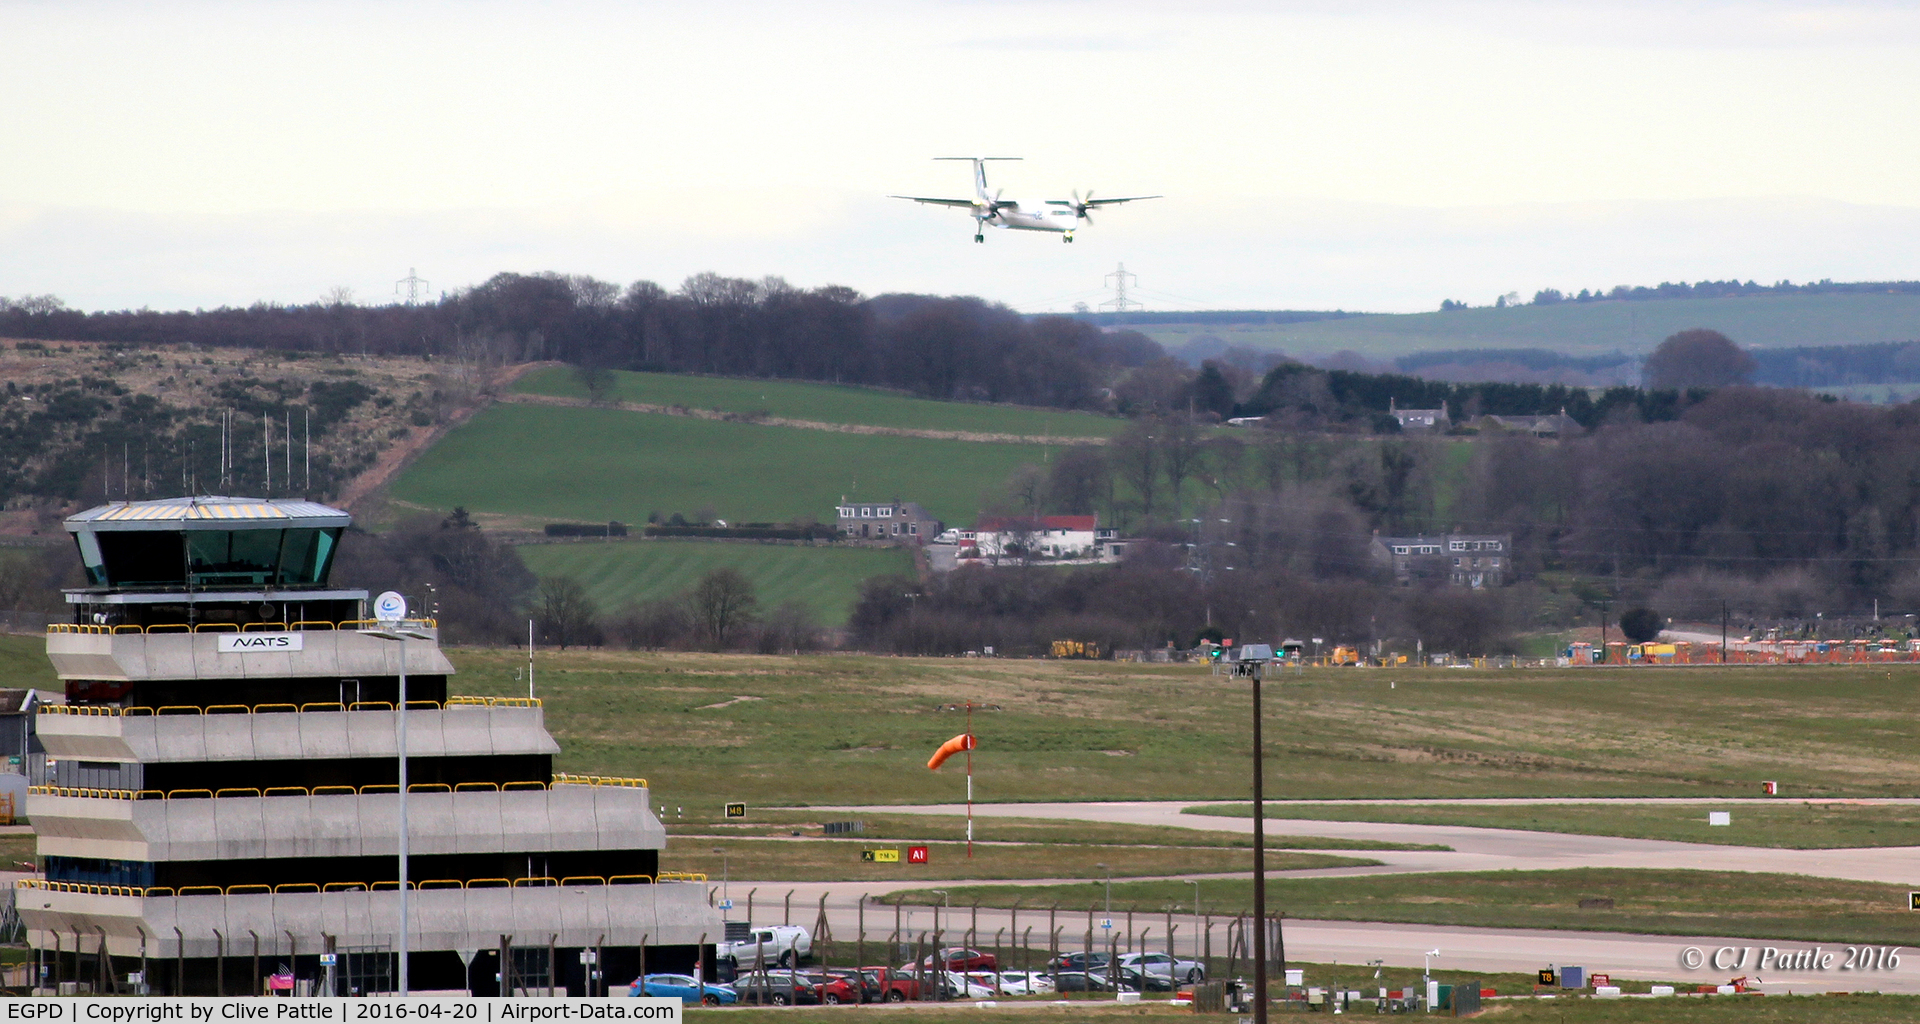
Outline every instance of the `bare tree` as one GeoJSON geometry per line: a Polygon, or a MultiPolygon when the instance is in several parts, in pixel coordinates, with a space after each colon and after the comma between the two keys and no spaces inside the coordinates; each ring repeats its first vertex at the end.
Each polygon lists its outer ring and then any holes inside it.
{"type": "Polygon", "coordinates": [[[721,567],[708,572],[698,582],[689,596],[693,611],[714,651],[723,650],[730,635],[750,620],[757,603],[753,585],[744,574],[730,567],[721,567]]]}
{"type": "Polygon", "coordinates": [[[1204,455],[1204,436],[1191,418],[1175,418],[1163,422],[1158,433],[1162,440],[1159,446],[1165,473],[1172,492],[1173,513],[1176,517],[1182,513],[1182,490],[1184,482],[1197,474],[1204,455]]]}
{"type": "Polygon", "coordinates": [[[539,610],[536,616],[536,625],[545,642],[564,649],[570,645],[593,643],[599,639],[598,612],[594,603],[577,580],[570,577],[544,577],[539,584],[539,610]]]}

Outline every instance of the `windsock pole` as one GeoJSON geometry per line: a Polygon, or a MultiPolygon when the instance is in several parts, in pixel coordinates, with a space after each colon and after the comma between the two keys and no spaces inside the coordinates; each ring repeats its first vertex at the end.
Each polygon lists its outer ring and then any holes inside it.
{"type": "Polygon", "coordinates": [[[968,742],[966,753],[967,801],[967,858],[971,860],[973,840],[973,783],[971,757],[973,747],[971,725],[971,700],[966,705],[968,742]]]}

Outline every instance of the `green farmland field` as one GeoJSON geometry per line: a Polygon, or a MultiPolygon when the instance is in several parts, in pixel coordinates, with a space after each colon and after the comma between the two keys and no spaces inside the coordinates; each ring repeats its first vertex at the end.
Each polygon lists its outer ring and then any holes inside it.
{"type": "Polygon", "coordinates": [[[422,455],[391,486],[396,500],[439,512],[462,506],[478,515],[529,526],[552,521],[639,523],[651,512],[690,514],[708,506],[730,521],[786,521],[809,516],[830,522],[840,498],[916,501],[947,523],[972,522],[983,492],[999,485],[1018,466],[1044,462],[1045,447],[793,429],[603,409],[503,404],[485,409],[422,455]]]}
{"type": "Polygon", "coordinates": [[[725,566],[741,571],[754,583],[761,608],[770,609],[790,600],[810,608],[822,624],[837,626],[846,620],[865,578],[886,573],[912,573],[911,554],[899,549],[807,547],[783,545],[673,540],[626,541],[537,544],[517,548],[525,563],[539,576],[569,576],[582,583],[603,612],[614,612],[628,604],[674,596],[710,570],[725,566]]]}
{"type": "MultiPolygon", "coordinates": [[[[1045,436],[1106,437],[1125,426],[1125,419],[1080,412],[923,399],[868,388],[799,382],[616,371],[616,399],[625,402],[682,406],[744,414],[766,413],[779,418],[882,427],[1045,436]]],[[[529,373],[516,384],[514,390],[530,394],[585,398],[589,395],[574,370],[555,367],[529,373]]]]}
{"type": "Polygon", "coordinates": [[[1920,295],[1835,295],[1829,294],[1645,301],[1615,301],[1368,316],[1279,325],[1173,324],[1135,327],[1173,349],[1199,335],[1212,334],[1234,345],[1308,355],[1350,350],[1378,360],[1426,350],[1545,348],[1573,355],[1595,355],[1619,350],[1630,354],[1647,353],[1669,334],[1696,326],[1717,329],[1742,345],[1768,348],[1904,341],[1920,338],[1920,295]]]}

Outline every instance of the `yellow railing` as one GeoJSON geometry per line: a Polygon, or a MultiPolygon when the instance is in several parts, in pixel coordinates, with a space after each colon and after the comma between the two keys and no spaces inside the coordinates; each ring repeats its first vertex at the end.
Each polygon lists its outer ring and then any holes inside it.
{"type": "MultiPolygon", "coordinates": [[[[56,881],[39,878],[15,880],[15,889],[126,897],[279,895],[396,890],[399,884],[391,880],[373,882],[285,883],[274,885],[247,883],[227,886],[207,885],[172,887],[159,886],[149,887],[56,881]]],[[[562,886],[600,886],[626,884],[652,884],[656,882],[707,882],[705,873],[661,872],[657,877],[641,874],[610,876],[571,876],[561,879],[539,876],[514,879],[498,878],[429,880],[407,884],[413,890],[437,889],[538,888],[562,886]]]]}
{"type": "MultiPolygon", "coordinates": [[[[357,787],[343,784],[312,786],[241,787],[213,789],[191,788],[166,790],[150,789],[141,790],[37,785],[27,788],[30,795],[120,800],[272,798],[295,796],[305,797],[395,795],[399,790],[397,784],[368,784],[357,787]]],[[[486,782],[469,782],[452,785],[441,783],[415,783],[408,786],[409,794],[448,794],[474,792],[545,791],[559,785],[596,785],[623,788],[647,788],[646,780],[562,775],[554,775],[550,784],[532,780],[502,783],[486,782]]]]}
{"type": "MultiPolygon", "coordinates": [[[[306,712],[374,711],[393,712],[394,703],[381,701],[356,701],[349,705],[336,702],[317,702],[298,705],[287,703],[269,703],[256,705],[224,704],[204,707],[192,705],[169,705],[156,708],[58,704],[41,705],[36,709],[40,714],[95,716],[148,716],[157,715],[256,714],[306,712]]],[[[426,711],[490,707],[529,708],[543,707],[543,703],[539,698],[451,696],[445,702],[409,700],[409,710],[426,711]]]]}
{"type": "Polygon", "coordinates": [[[578,775],[567,773],[555,773],[552,777],[552,785],[581,785],[649,789],[647,779],[588,775],[578,775]]]}
{"type": "MultiPolygon", "coordinates": [[[[383,625],[376,620],[344,620],[337,622],[322,620],[301,620],[290,624],[285,622],[259,622],[240,625],[229,623],[167,623],[142,626],[135,624],[104,625],[65,623],[53,623],[46,626],[49,634],[73,634],[114,635],[123,633],[148,634],[257,631],[268,632],[340,631],[377,628],[383,625]]],[[[437,619],[406,620],[409,626],[437,629],[437,619]]]]}

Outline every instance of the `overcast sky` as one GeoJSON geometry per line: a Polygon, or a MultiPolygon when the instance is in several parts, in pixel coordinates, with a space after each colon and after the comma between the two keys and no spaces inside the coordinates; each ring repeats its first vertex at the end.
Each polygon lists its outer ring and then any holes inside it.
{"type": "Polygon", "coordinates": [[[364,302],[386,301],[411,267],[440,291],[474,284],[496,272],[553,270],[671,286],[700,271],[883,291],[977,294],[1033,311],[1102,301],[1103,277],[1124,261],[1150,308],[1432,309],[1445,297],[1483,304],[1503,293],[1704,279],[1920,279],[1920,12],[1912,4],[1791,2],[1375,3],[810,3],[0,2],[0,296],[52,293],[81,308],[304,302],[345,286],[364,302]],[[1068,247],[1055,236],[993,231],[977,246],[964,213],[887,199],[886,193],[969,196],[966,168],[931,156],[1021,155],[991,170],[1010,198],[1163,193],[1167,198],[1106,211],[1068,247]]]}

